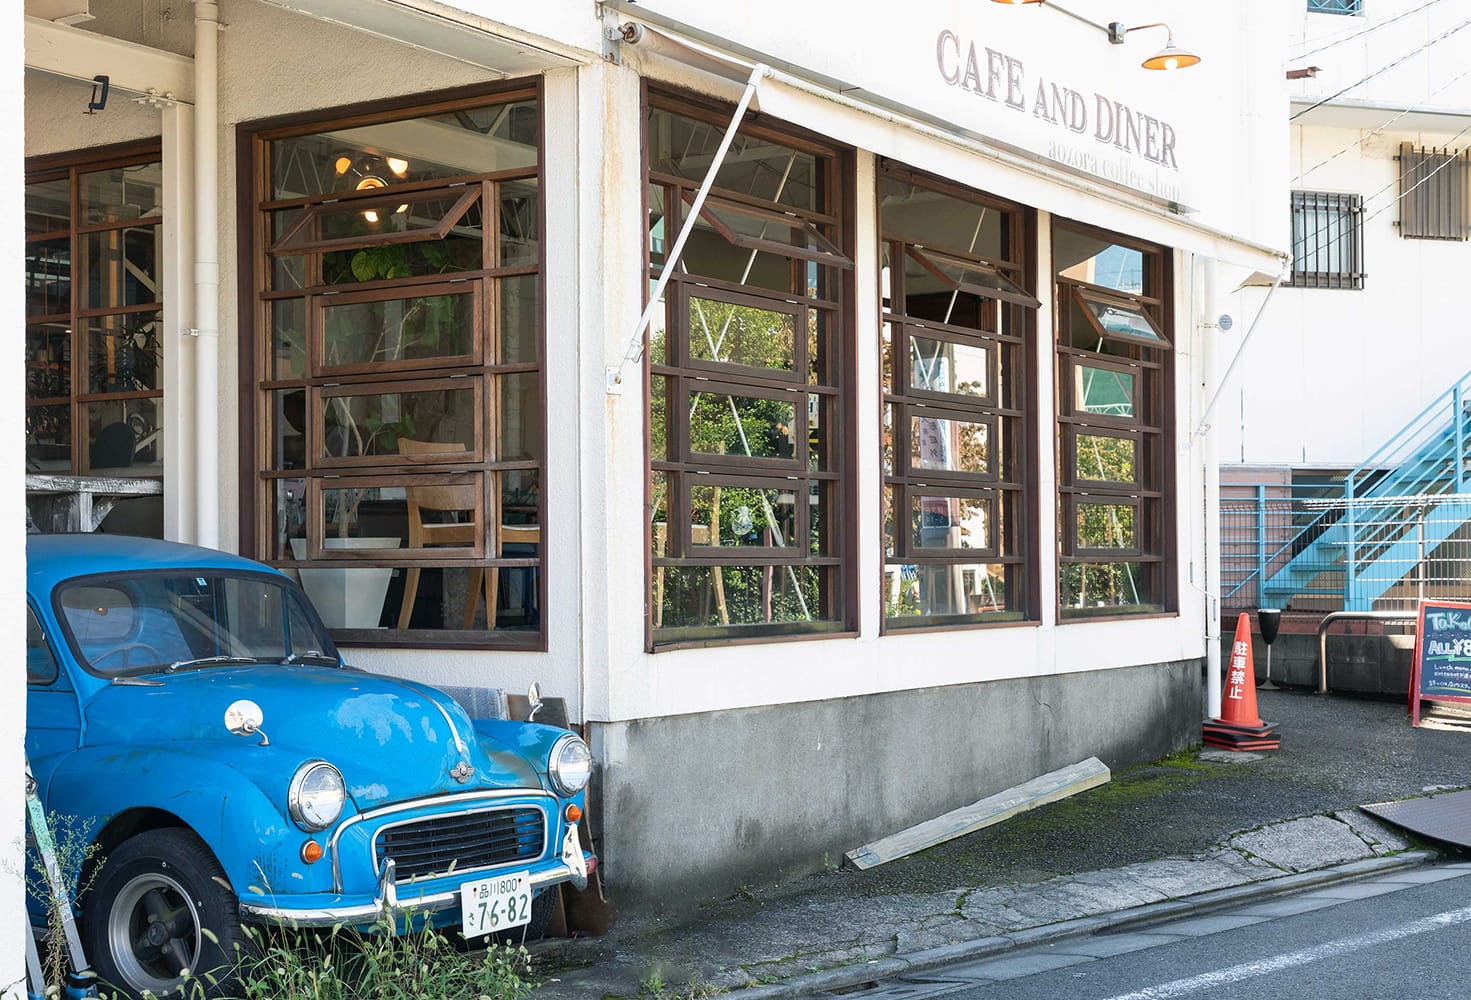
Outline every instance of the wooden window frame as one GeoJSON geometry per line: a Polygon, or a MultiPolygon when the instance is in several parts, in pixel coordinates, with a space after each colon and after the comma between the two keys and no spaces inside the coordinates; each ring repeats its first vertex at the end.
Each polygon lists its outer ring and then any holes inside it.
{"type": "MultiPolygon", "coordinates": [[[[141,141],[28,158],[25,164],[25,186],[65,179],[68,183],[69,215],[67,228],[24,234],[24,246],[67,242],[69,291],[67,311],[24,315],[23,338],[28,338],[30,328],[64,323],[71,329],[67,336],[69,353],[68,394],[32,397],[26,386],[24,403],[26,427],[30,425],[32,411],[65,407],[69,422],[68,446],[70,458],[68,470],[47,470],[51,475],[90,475],[89,438],[86,428],[87,408],[97,404],[152,399],[163,406],[164,388],[97,393],[90,390],[89,343],[92,320],[150,315],[159,327],[159,364],[156,376],[161,382],[164,341],[161,325],[171,305],[162,299],[163,258],[158,259],[160,287],[155,301],[130,305],[89,306],[83,301],[89,284],[85,241],[88,236],[148,227],[161,236],[164,223],[163,204],[151,215],[93,223],[81,223],[82,177],[106,170],[162,162],[162,143],[156,138],[141,141]]],[[[161,478],[166,475],[161,447],[157,471],[141,467],[134,473],[139,478],[161,478]]],[[[151,429],[155,435],[166,431],[161,420],[151,429]]]]}
{"type": "MultiPolygon", "coordinates": [[[[755,253],[769,253],[791,261],[786,290],[724,279],[677,266],[666,289],[663,357],[655,360],[645,340],[645,391],[652,406],[651,379],[664,380],[666,454],[653,455],[653,433],[646,421],[646,650],[653,652],[699,646],[764,642],[853,634],[858,608],[850,578],[856,559],[856,537],[843,520],[843,513],[856,507],[850,475],[852,442],[854,357],[851,349],[854,286],[851,257],[843,252],[854,239],[851,197],[855,172],[853,151],[753,112],[741,125],[740,136],[767,140],[795,153],[814,156],[824,204],[812,211],[721,186],[709,196],[720,208],[794,227],[808,227],[833,253],[735,233],[707,209],[700,220],[730,245],[755,253]],[[655,606],[658,583],[669,571],[702,567],[718,574],[725,567],[762,568],[778,574],[814,570],[819,574],[818,606],[809,621],[677,626],[662,624],[663,610],[655,606]],[[691,553],[688,545],[688,491],[707,477],[721,482],[782,483],[798,495],[799,510],[808,512],[813,483],[832,506],[823,512],[823,553],[812,553],[806,514],[799,526],[800,546],[722,547],[691,553]],[[686,304],[690,295],[790,313],[796,317],[795,352],[801,360],[794,372],[689,358],[686,304]],[[692,449],[688,421],[674,418],[697,391],[793,402],[792,458],[747,458],[741,455],[696,453],[692,449]],[[808,355],[809,321],[818,327],[817,352],[808,355]],[[807,268],[817,265],[821,278],[814,289],[806,285],[807,268]],[[818,407],[817,424],[808,421],[809,404],[818,407]],[[666,517],[656,524],[655,513],[662,508],[666,517]]],[[[644,85],[644,218],[658,197],[666,230],[665,260],[654,261],[647,231],[643,243],[648,289],[667,263],[667,243],[683,224],[700,181],[650,168],[648,121],[656,110],[723,130],[731,118],[728,106],[678,91],[644,85]]]]}
{"type": "MultiPolygon", "coordinates": [[[[1170,250],[1068,220],[1055,219],[1054,230],[1065,229],[1143,253],[1143,293],[1123,293],[1061,276],[1054,261],[1051,270],[1059,304],[1069,302],[1069,296],[1122,303],[1140,311],[1160,334],[1159,341],[1102,331],[1101,339],[1111,354],[1073,346],[1070,311],[1060,308],[1055,316],[1056,404],[1058,559],[1057,615],[1059,624],[1178,613],[1178,598],[1173,567],[1175,548],[1173,365],[1170,250]],[[1071,565],[1140,565],[1156,600],[1142,605],[1110,605],[1100,608],[1065,606],[1062,577],[1071,565]],[[1077,475],[1077,437],[1082,433],[1135,441],[1135,482],[1085,480],[1077,475]],[[1134,509],[1134,544],[1127,547],[1091,547],[1078,538],[1077,514],[1080,503],[1127,506],[1134,509]],[[1078,372],[1084,367],[1130,375],[1132,416],[1088,412],[1077,395],[1078,372]]],[[[1079,301],[1091,335],[1100,335],[1099,325],[1079,301]]]]}
{"type": "Polygon", "coordinates": [[[240,288],[253,290],[241,315],[241,412],[253,415],[241,451],[241,480],[257,486],[242,492],[241,548],[283,568],[325,565],[364,567],[527,568],[537,571],[527,601],[537,612],[530,628],[444,628],[333,629],[338,644],[389,647],[545,650],[547,641],[546,428],[546,322],[545,143],[547,107],[539,78],[481,85],[247,123],[237,126],[240,234],[240,288]],[[522,102],[534,103],[538,119],[535,162],[528,166],[400,184],[370,190],[274,199],[268,157],[269,144],[278,139],[522,102]],[[304,434],[306,457],[299,468],[273,469],[269,406],[271,392],[301,390],[312,401],[327,396],[460,388],[464,378],[476,395],[474,452],[321,461],[316,459],[325,412],[313,413],[304,434]],[[458,546],[415,551],[406,548],[342,552],[309,547],[308,559],[273,558],[277,481],[301,482],[308,493],[306,531],[319,533],[320,491],[353,484],[375,486],[458,485],[479,480],[475,518],[487,526],[470,552],[458,546]],[[322,366],[323,310],[337,304],[435,295],[468,293],[474,297],[470,354],[381,365],[322,366]],[[268,237],[277,212],[303,209],[287,228],[304,225],[312,204],[406,200],[450,195],[457,199],[438,227],[412,233],[413,239],[326,240],[273,252],[279,240],[268,237]],[[477,203],[481,205],[479,268],[327,285],[320,264],[328,253],[453,236],[458,221],[477,203]],[[534,359],[502,363],[501,280],[527,276],[536,278],[534,359]],[[501,184],[535,184],[538,226],[536,260],[502,265],[501,184]],[[519,373],[536,378],[538,399],[529,458],[501,458],[502,379],[519,373]],[[534,508],[523,513],[540,531],[534,556],[498,556],[506,475],[533,472],[537,485],[534,508]],[[300,374],[277,378],[273,369],[271,317],[275,302],[302,301],[308,357],[300,374]],[[275,260],[304,259],[302,284],[275,285],[275,260]]]}
{"type": "Polygon", "coordinates": [[[888,526],[883,537],[880,607],[887,609],[890,569],[895,566],[1001,566],[1005,579],[1007,610],[882,617],[881,634],[1035,625],[1037,616],[1034,479],[1028,436],[1032,422],[1026,403],[1034,389],[1035,370],[1029,358],[1039,300],[1028,289],[1036,268],[1028,266],[1035,244],[1035,215],[1029,209],[889,161],[881,161],[875,183],[877,219],[890,270],[890,295],[879,321],[888,334],[879,350],[889,353],[888,385],[880,387],[881,420],[889,421],[891,464],[881,477],[879,503],[888,526]],[[883,222],[882,188],[887,180],[913,185],[1002,215],[1004,259],[918,240],[921,234],[892,231],[883,222]],[[912,544],[912,510],[919,497],[926,495],[983,499],[988,502],[988,546],[972,548],[919,547],[912,544]],[[927,417],[987,425],[988,468],[984,473],[922,468],[913,465],[913,421],[927,417]],[[987,355],[986,396],[924,390],[913,384],[912,336],[983,350],[987,355]],[[950,289],[979,297],[986,310],[975,327],[905,314],[906,260],[950,289]],[[952,279],[936,261],[995,276],[1003,288],[952,279]]]}

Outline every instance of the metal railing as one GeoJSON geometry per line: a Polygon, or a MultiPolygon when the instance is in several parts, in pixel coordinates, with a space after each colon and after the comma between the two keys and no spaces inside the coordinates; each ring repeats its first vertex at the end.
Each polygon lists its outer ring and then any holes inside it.
{"type": "Polygon", "coordinates": [[[1332,485],[1294,490],[1281,485],[1249,487],[1245,498],[1241,486],[1223,487],[1222,514],[1223,604],[1228,607],[1293,607],[1326,611],[1399,610],[1421,597],[1460,598],[1471,592],[1471,553],[1466,524],[1471,520],[1471,453],[1471,373],[1465,374],[1358,466],[1332,485]]]}
{"type": "Polygon", "coordinates": [[[1321,611],[1406,611],[1414,608],[1422,598],[1471,601],[1471,494],[1457,493],[1351,498],[1271,495],[1270,487],[1256,486],[1252,497],[1221,501],[1223,607],[1232,610],[1268,607],[1321,611]]]}

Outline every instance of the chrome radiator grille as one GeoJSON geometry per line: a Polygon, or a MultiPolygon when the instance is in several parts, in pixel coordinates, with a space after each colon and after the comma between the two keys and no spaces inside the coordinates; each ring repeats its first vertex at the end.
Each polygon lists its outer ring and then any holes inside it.
{"type": "Polygon", "coordinates": [[[546,818],[543,810],[532,805],[424,818],[386,827],[374,839],[375,859],[380,870],[385,858],[395,860],[398,883],[451,873],[463,873],[538,859],[544,853],[546,841],[546,818]]]}

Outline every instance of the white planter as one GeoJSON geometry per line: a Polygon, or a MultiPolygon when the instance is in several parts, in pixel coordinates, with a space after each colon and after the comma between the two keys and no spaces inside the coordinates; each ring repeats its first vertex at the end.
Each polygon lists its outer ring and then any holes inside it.
{"type": "MultiPolygon", "coordinates": [[[[331,629],[359,629],[379,627],[385,596],[394,571],[392,567],[343,567],[304,568],[297,571],[302,586],[325,624],[331,629]]],[[[328,537],[322,542],[326,549],[391,549],[400,547],[401,539],[388,537],[328,537]]],[[[294,559],[306,559],[306,540],[294,537],[290,541],[294,559]]]]}

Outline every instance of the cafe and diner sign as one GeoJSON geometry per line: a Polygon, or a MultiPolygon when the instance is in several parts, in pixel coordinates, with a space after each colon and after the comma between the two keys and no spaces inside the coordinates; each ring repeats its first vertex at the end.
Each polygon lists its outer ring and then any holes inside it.
{"type": "Polygon", "coordinates": [[[1078,84],[1058,77],[1028,72],[1024,60],[944,26],[934,39],[934,67],[942,83],[1004,113],[1028,116],[1036,129],[1052,130],[1044,151],[1048,159],[1171,201],[1181,202],[1179,136],[1172,122],[1151,109],[1137,106],[1107,90],[1078,84]]]}

